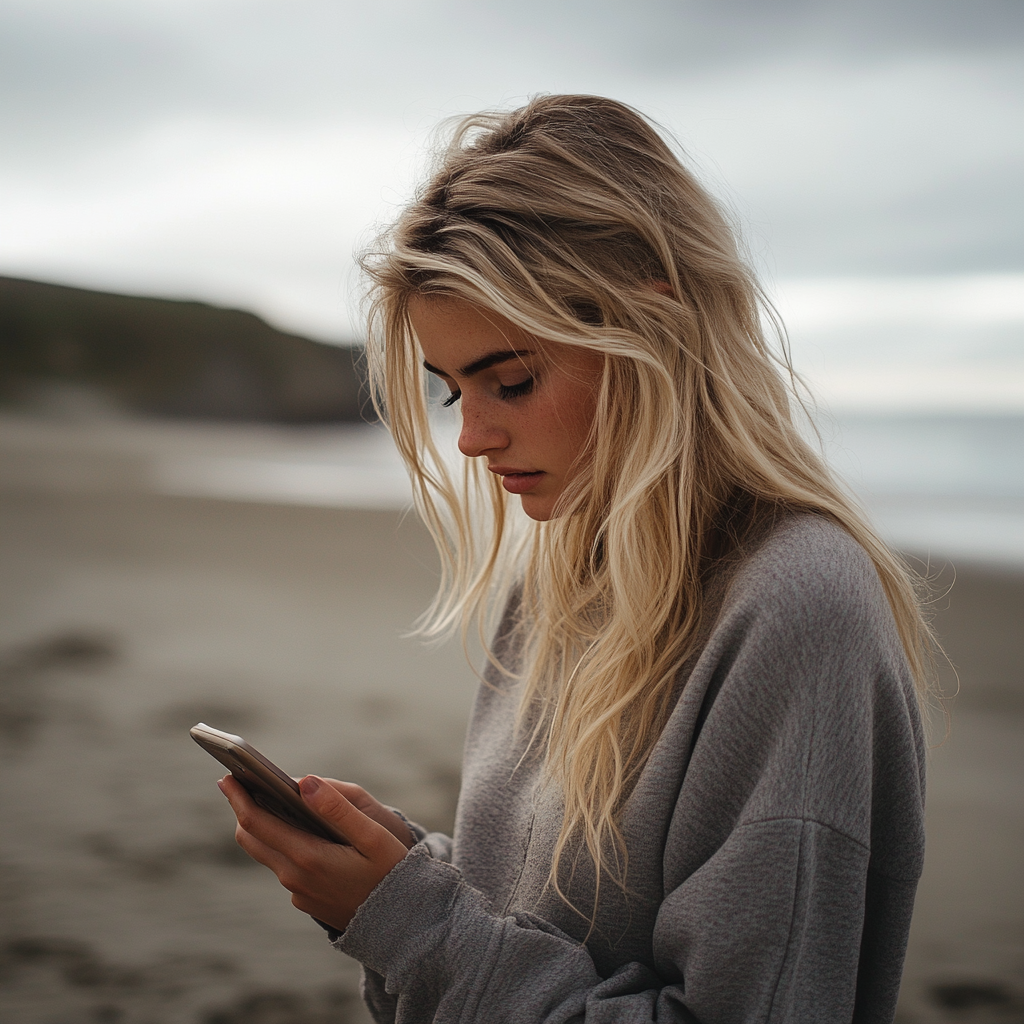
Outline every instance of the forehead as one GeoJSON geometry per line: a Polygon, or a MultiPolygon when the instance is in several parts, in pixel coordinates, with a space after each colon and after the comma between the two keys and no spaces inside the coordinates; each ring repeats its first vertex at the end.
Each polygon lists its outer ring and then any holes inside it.
{"type": "Polygon", "coordinates": [[[466,361],[462,356],[482,355],[501,348],[521,349],[530,336],[512,323],[496,314],[459,298],[414,295],[409,302],[409,318],[417,338],[428,360],[440,366],[445,365],[430,357],[430,353],[447,353],[461,363],[466,361]]]}
{"type": "Polygon", "coordinates": [[[438,297],[416,295],[409,300],[409,318],[422,352],[427,370],[462,381],[492,367],[508,365],[511,361],[528,359],[533,370],[540,366],[555,367],[569,376],[590,378],[602,372],[605,358],[600,352],[584,347],[541,339],[525,331],[499,315],[460,298],[445,296],[438,297]]]}

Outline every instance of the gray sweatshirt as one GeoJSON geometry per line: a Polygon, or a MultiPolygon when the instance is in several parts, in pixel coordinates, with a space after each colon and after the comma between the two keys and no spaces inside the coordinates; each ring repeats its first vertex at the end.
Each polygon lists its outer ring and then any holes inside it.
{"type": "MultiPolygon", "coordinates": [[[[550,786],[539,786],[539,765],[516,732],[517,688],[495,672],[479,691],[468,735],[454,840],[419,830],[420,842],[373,891],[335,945],[364,964],[364,996],[376,1020],[401,1024],[676,1021],[727,1024],[743,1022],[892,1022],[923,851],[923,742],[913,687],[891,613],[873,566],[861,548],[839,528],[810,515],[787,518],[721,581],[706,642],[681,673],[679,699],[623,811],[621,825],[628,849],[627,892],[603,878],[593,928],[594,874],[588,855],[566,859],[560,882],[574,910],[547,883],[563,807],[550,786]]],[[[496,646],[507,663],[516,661],[508,615],[496,646]]]]}

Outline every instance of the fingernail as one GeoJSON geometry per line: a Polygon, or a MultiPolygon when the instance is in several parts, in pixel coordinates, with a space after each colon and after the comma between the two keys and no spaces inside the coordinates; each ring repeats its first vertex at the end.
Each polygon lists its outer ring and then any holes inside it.
{"type": "Polygon", "coordinates": [[[320,780],[314,776],[307,776],[300,782],[300,788],[303,795],[314,795],[320,788],[320,780]]]}
{"type": "Polygon", "coordinates": [[[217,781],[217,786],[223,793],[225,788],[224,785],[226,776],[217,781]]]}

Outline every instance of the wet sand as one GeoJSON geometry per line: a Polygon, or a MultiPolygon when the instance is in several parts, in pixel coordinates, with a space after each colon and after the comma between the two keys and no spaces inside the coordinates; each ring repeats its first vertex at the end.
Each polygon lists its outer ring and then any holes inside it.
{"type": "MultiPolygon", "coordinates": [[[[248,862],[233,845],[228,808],[214,786],[218,768],[186,735],[198,719],[246,735],[294,774],[310,771],[354,779],[432,827],[450,828],[456,795],[463,728],[476,681],[457,644],[434,650],[401,636],[430,598],[435,582],[433,549],[420,525],[399,513],[303,508],[152,495],[121,487],[96,490],[41,488],[23,482],[0,490],[0,735],[3,745],[0,870],[0,1022],[25,1024],[114,1021],[129,1024],[320,1024],[367,1019],[355,996],[357,967],[329,948],[320,929],[292,908],[270,874],[248,862]]],[[[936,623],[960,672],[962,692],[952,704],[952,736],[931,753],[928,863],[920,894],[900,1011],[903,1022],[1024,1020],[1024,808],[1024,683],[1021,678],[1024,574],[960,564],[955,587],[936,603],[936,623]]]]}
{"type": "Polygon", "coordinates": [[[457,791],[462,732],[475,681],[458,650],[431,651],[401,637],[433,591],[432,553],[421,529],[395,513],[342,512],[129,496],[4,495],[0,506],[3,577],[0,644],[3,654],[3,883],[0,900],[4,955],[0,1009],[5,1022],[95,1021],[310,1022],[364,1019],[355,995],[357,968],[328,947],[321,929],[292,909],[275,880],[236,851],[227,806],[216,789],[217,764],[190,741],[186,729],[200,720],[246,735],[289,771],[355,779],[433,827],[450,828],[457,791]]]}
{"type": "Polygon", "coordinates": [[[925,872],[918,893],[897,1022],[1024,1022],[1024,571],[962,564],[944,566],[934,577],[933,621],[951,663],[941,670],[943,691],[957,696],[944,702],[946,715],[932,715],[926,816],[927,842],[925,872]]]}

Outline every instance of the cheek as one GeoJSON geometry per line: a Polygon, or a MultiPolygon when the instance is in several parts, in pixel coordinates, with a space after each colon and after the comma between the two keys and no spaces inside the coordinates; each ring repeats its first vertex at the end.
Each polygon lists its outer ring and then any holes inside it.
{"type": "Polygon", "coordinates": [[[595,358],[575,361],[558,374],[540,407],[535,407],[531,415],[535,418],[529,427],[562,471],[568,470],[581,455],[587,442],[596,412],[603,365],[603,359],[595,358]]]}
{"type": "Polygon", "coordinates": [[[571,403],[567,400],[550,405],[527,426],[528,432],[533,435],[537,449],[535,453],[547,466],[550,471],[554,471],[562,475],[569,471],[583,453],[588,438],[593,416],[593,409],[578,401],[571,403]]]}
{"type": "Polygon", "coordinates": [[[587,441],[596,413],[597,401],[597,388],[574,382],[573,393],[567,397],[565,407],[568,412],[562,417],[566,441],[574,448],[574,455],[578,454],[587,441]]]}

